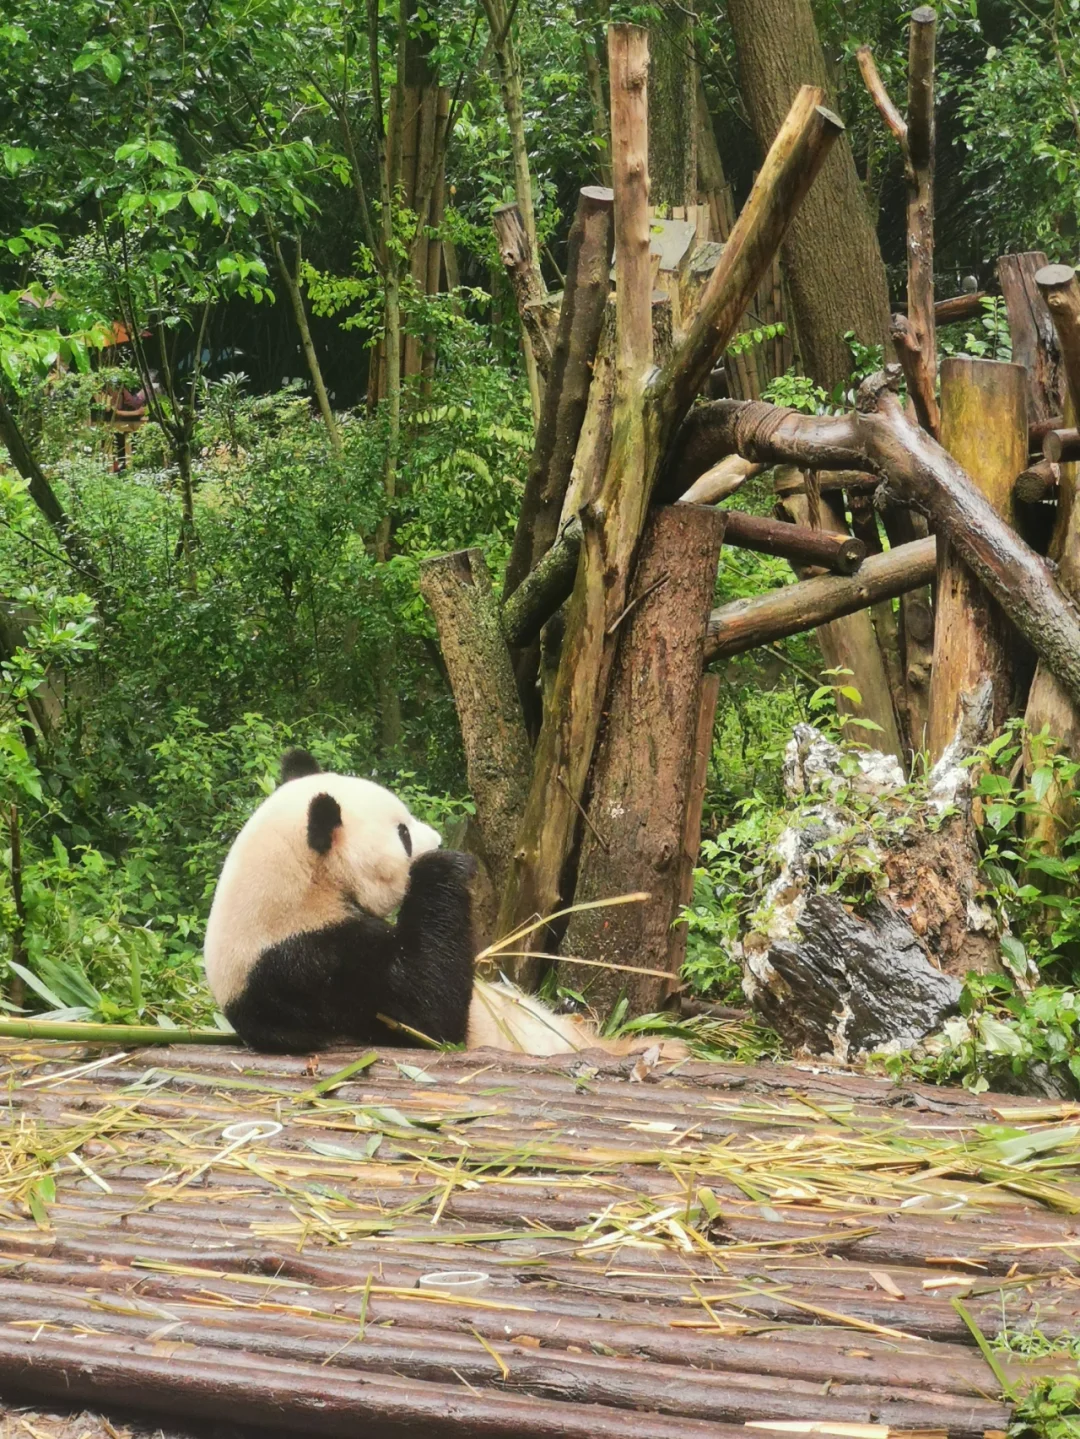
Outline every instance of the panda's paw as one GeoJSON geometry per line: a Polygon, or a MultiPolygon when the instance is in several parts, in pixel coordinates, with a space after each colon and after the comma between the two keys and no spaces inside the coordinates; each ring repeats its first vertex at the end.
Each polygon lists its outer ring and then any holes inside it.
{"type": "Polygon", "coordinates": [[[451,880],[466,884],[474,878],[480,866],[475,856],[464,852],[440,849],[427,853],[416,860],[412,866],[411,874],[413,883],[422,878],[426,882],[445,882],[451,880]]]}

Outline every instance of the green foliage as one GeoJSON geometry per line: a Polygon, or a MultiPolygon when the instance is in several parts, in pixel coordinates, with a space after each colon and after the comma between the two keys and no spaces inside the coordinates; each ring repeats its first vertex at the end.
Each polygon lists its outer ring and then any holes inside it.
{"type": "Polygon", "coordinates": [[[1040,1380],[1018,1406],[1008,1433],[1011,1439],[1080,1439],[1080,1378],[1073,1374],[1040,1380]]]}

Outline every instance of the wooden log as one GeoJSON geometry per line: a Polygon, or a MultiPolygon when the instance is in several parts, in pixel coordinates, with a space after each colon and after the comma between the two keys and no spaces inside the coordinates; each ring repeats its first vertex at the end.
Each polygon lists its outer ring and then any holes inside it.
{"type": "Polygon", "coordinates": [[[866,546],[845,531],[833,533],[827,530],[726,509],[725,541],[730,545],[780,557],[802,566],[821,566],[839,574],[854,574],[865,559],[866,546]]]}
{"type": "MultiPolygon", "coordinates": [[[[907,763],[913,759],[914,751],[921,747],[921,738],[913,744],[912,729],[904,670],[905,653],[899,617],[891,599],[878,602],[869,609],[892,702],[893,713],[897,724],[902,747],[902,759],[907,763]]],[[[883,549],[878,512],[872,495],[864,489],[849,489],[846,494],[847,507],[850,512],[852,533],[863,542],[868,556],[882,553],[883,549]]]]}
{"type": "Polygon", "coordinates": [[[970,293],[935,302],[935,322],[938,327],[980,317],[983,311],[983,301],[987,296],[983,290],[970,293]]]}
{"type": "Polygon", "coordinates": [[[546,288],[520,208],[515,201],[496,208],[492,215],[500,256],[512,288],[522,328],[522,338],[533,403],[534,418],[539,419],[542,382],[552,358],[546,335],[531,327],[527,311],[530,304],[544,300],[546,288]]]}
{"type": "Polygon", "coordinates": [[[578,515],[585,504],[594,499],[604,476],[610,451],[615,390],[614,347],[616,307],[614,297],[610,295],[597,348],[585,417],[583,421],[560,522],[563,527],[578,515]]]}
{"type": "Polygon", "coordinates": [[[1012,343],[1012,360],[1028,369],[1029,380],[1029,420],[1038,422],[1062,413],[1065,389],[1056,335],[1049,309],[1035,281],[1036,274],[1047,265],[1047,257],[1042,251],[1002,256],[998,262],[998,275],[1007,311],[1012,343]]]}
{"type": "Polygon", "coordinates": [[[909,29],[908,114],[905,122],[889,96],[867,45],[856,52],[861,73],[878,110],[899,143],[904,160],[907,201],[907,251],[908,257],[907,314],[892,317],[891,333],[920,424],[937,438],[940,421],[935,391],[937,374],[933,264],[934,74],[936,33],[936,11],[923,5],[912,12],[909,29]]]}
{"type": "Polygon", "coordinates": [[[790,222],[843,128],[842,122],[822,104],[823,90],[803,85],[769,151],[758,177],[704,290],[696,318],[685,341],[652,386],[651,448],[657,463],[730,340],[743,313],[771,265],[790,222]]]}
{"type": "Polygon", "coordinates": [[[1028,466],[1016,478],[1013,488],[1013,496],[1016,501],[1032,504],[1051,499],[1056,495],[1060,476],[1060,465],[1045,459],[1028,466]]]}
{"type": "MultiPolygon", "coordinates": [[[[816,634],[825,669],[847,671],[844,682],[852,684],[859,694],[859,702],[840,695],[839,706],[841,712],[874,727],[864,737],[878,749],[901,758],[903,751],[892,691],[871,614],[867,611],[860,611],[818,627],[816,634]]],[[[820,529],[847,536],[847,524],[828,496],[819,496],[815,514],[811,512],[809,497],[789,496],[782,501],[783,511],[796,522],[807,525],[815,519],[820,529]]],[[[800,579],[809,577],[806,569],[795,567],[800,579]]]]}
{"type": "MultiPolygon", "coordinates": [[[[699,688],[697,721],[690,764],[690,777],[676,884],[676,915],[692,904],[694,890],[694,871],[699,866],[701,851],[701,830],[721,678],[717,673],[703,675],[699,688]]],[[[679,976],[686,958],[689,927],[684,923],[674,923],[669,932],[666,967],[673,976],[679,976]]]]}
{"type": "MultiPolygon", "coordinates": [[[[931,761],[936,761],[953,738],[962,713],[962,700],[988,678],[993,688],[991,731],[995,733],[1009,713],[1013,684],[1013,654],[1015,644],[999,608],[948,542],[939,547],[935,641],[927,745],[931,761]]],[[[942,365],[942,442],[1006,523],[1013,523],[1012,490],[1015,476],[1026,460],[1028,376],[1022,366],[966,357],[951,357],[942,365]]]]}
{"type": "Polygon", "coordinates": [[[1072,426],[1048,430],[1043,439],[1043,452],[1047,460],[1059,465],[1080,459],[1080,430],[1072,426]]]}
{"type": "Polygon", "coordinates": [[[1058,414],[1045,419],[1029,423],[1029,451],[1033,454],[1041,452],[1045,437],[1051,430],[1067,427],[1064,415],[1058,414]]]}
{"type": "MultiPolygon", "coordinates": [[[[622,23],[608,28],[612,117],[612,169],[615,200],[615,261],[617,302],[615,320],[615,394],[609,460],[596,499],[582,509],[583,545],[556,678],[536,747],[531,788],[500,913],[500,932],[509,933],[534,915],[550,913],[556,906],[567,860],[573,848],[580,807],[592,759],[614,653],[613,631],[623,610],[648,502],[643,403],[645,376],[652,358],[652,291],[648,199],[647,31],[622,23]]],[[[542,965],[527,958],[514,966],[518,980],[529,984],[537,979],[542,965]]],[[[540,929],[525,943],[528,949],[545,949],[546,937],[540,929]]]]}
{"type": "Polygon", "coordinates": [[[714,504],[736,492],[744,483],[762,472],[763,467],[745,460],[740,456],[729,456],[707,470],[679,497],[678,503],[714,504]]]}
{"type": "Polygon", "coordinates": [[[810,417],[757,402],[713,401],[711,423],[718,433],[726,425],[729,450],[766,464],[795,463],[809,467],[872,468],[895,484],[910,500],[924,509],[939,533],[945,533],[963,559],[1075,700],[1080,703],[1080,615],[1055,581],[1050,566],[1005,522],[960,465],[929,436],[906,420],[890,388],[900,378],[898,373],[865,380],[859,395],[860,412],[842,416],[810,417]]]}
{"type": "Polygon", "coordinates": [[[1068,389],[1075,413],[1080,415],[1080,283],[1072,267],[1063,265],[1048,265],[1037,270],[1034,277],[1035,283],[1043,297],[1052,317],[1058,341],[1058,347],[1068,389]]]}
{"type": "Polygon", "coordinates": [[[465,751],[469,788],[474,800],[487,863],[494,883],[501,888],[508,873],[517,825],[525,803],[531,756],[513,672],[484,556],[479,549],[468,549],[426,561],[421,565],[420,588],[436,620],[442,652],[452,687],[465,751]]]}
{"type": "Polygon", "coordinates": [[[566,285],[555,343],[548,366],[543,405],[508,565],[504,590],[511,595],[554,541],[587,406],[592,369],[607,304],[613,225],[613,193],[601,187],[585,187],[580,191],[576,216],[569,235],[566,285]]]}
{"type": "MultiPolygon", "coordinates": [[[[725,522],[724,512],[697,506],[671,506],[652,511],[635,574],[635,606],[622,623],[604,734],[597,752],[582,842],[576,902],[587,902],[638,889],[649,893],[648,903],[579,912],[572,916],[563,948],[568,955],[590,960],[656,969],[667,967],[671,929],[685,890],[681,863],[699,717],[704,638],[725,522]]],[[[560,981],[586,994],[592,1006],[606,1013],[625,990],[633,1015],[658,1010],[670,987],[662,978],[575,965],[569,958],[559,965],[560,981]]]]}
{"type": "MultiPolygon", "coordinates": [[[[701,307],[688,336],[645,395],[644,381],[651,354],[646,85],[647,39],[636,27],[612,26],[609,32],[609,67],[611,76],[613,181],[616,195],[616,393],[611,446],[601,489],[583,510],[584,552],[568,614],[559,670],[536,749],[530,794],[500,915],[500,931],[507,934],[526,919],[553,911],[566,878],[614,655],[613,637],[626,604],[631,574],[663,450],[763,278],[791,218],[843,125],[819,104],[821,92],[809,86],[799,92],[704,293],[701,307]]],[[[540,964],[528,959],[517,971],[525,983],[538,977],[540,964]]],[[[546,938],[539,930],[526,946],[541,950],[546,938]]]]}
{"type": "MultiPolygon", "coordinates": [[[[1051,670],[1041,660],[1034,676],[1025,715],[1028,730],[1027,765],[1029,774],[1046,762],[1055,750],[1073,759],[1080,757],[1080,709],[1051,670]]],[[[1066,266],[1047,266],[1036,272],[1035,279],[1051,313],[1057,333],[1067,383],[1066,418],[1074,421],[1080,412],[1080,290],[1074,270],[1066,266]]],[[[1059,476],[1057,517],[1049,554],[1058,561],[1058,581],[1067,594],[1080,603],[1080,515],[1075,504],[1076,464],[1050,465],[1059,476]]],[[[1044,794],[1040,813],[1026,817],[1027,832],[1050,856],[1060,852],[1062,840],[1075,830],[1077,817],[1075,788],[1053,783],[1044,794]]],[[[1071,445],[1061,444],[1061,453],[1064,460],[1075,460],[1071,445]]],[[[1050,433],[1062,437],[1066,432],[1058,428],[1050,433]]]]}
{"type": "Polygon", "coordinates": [[[826,624],[929,583],[935,574],[937,541],[933,536],[866,559],[855,577],[819,576],[747,599],[739,599],[712,611],[707,624],[706,659],[728,658],[754,648],[826,624]]]}
{"type": "Polygon", "coordinates": [[[519,587],[504,602],[502,610],[502,627],[506,642],[512,648],[523,648],[537,638],[546,622],[572,593],[577,569],[581,543],[581,524],[575,520],[565,527],[557,543],[551,547],[519,587]]]}
{"type": "MultiPolygon", "coordinates": [[[[815,472],[814,485],[819,493],[834,493],[838,491],[855,492],[868,496],[880,486],[880,477],[869,472],[839,469],[835,471],[819,470],[815,472]]],[[[778,466],[774,479],[775,493],[780,497],[795,494],[805,494],[807,490],[805,473],[797,466],[778,466]]]]}

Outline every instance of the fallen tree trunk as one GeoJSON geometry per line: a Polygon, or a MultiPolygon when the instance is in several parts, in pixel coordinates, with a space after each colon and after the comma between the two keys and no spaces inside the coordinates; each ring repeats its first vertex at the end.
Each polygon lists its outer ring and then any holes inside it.
{"type": "Polygon", "coordinates": [[[838,533],[737,511],[726,510],[725,542],[733,546],[784,558],[800,566],[822,566],[838,574],[850,575],[858,570],[866,555],[866,547],[861,541],[845,533],[838,533]]]}
{"type": "Polygon", "coordinates": [[[708,406],[717,435],[725,430],[729,450],[766,464],[793,463],[809,468],[871,469],[886,477],[929,514],[938,532],[947,535],[961,557],[1060,680],[1074,701],[1080,702],[1080,613],[1057,585],[1049,566],[998,514],[961,467],[930,436],[908,422],[887,387],[898,377],[873,377],[860,389],[860,412],[836,417],[807,416],[758,402],[717,401],[708,406]]]}
{"type": "Polygon", "coordinates": [[[735,601],[713,610],[709,618],[706,642],[706,659],[728,658],[767,643],[817,627],[928,583],[934,577],[937,539],[930,537],[879,555],[868,556],[856,576],[822,576],[804,580],[764,594],[735,601]]]}

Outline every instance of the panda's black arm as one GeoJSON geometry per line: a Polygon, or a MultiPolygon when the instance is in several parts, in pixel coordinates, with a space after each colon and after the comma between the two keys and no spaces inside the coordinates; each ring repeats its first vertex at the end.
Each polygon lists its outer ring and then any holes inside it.
{"type": "Polygon", "coordinates": [[[395,954],[385,978],[388,1016],[441,1043],[464,1043],[473,983],[474,940],[469,882],[476,870],[476,860],[468,854],[439,850],[420,857],[411,867],[409,887],[401,906],[395,932],[395,954]]]}

